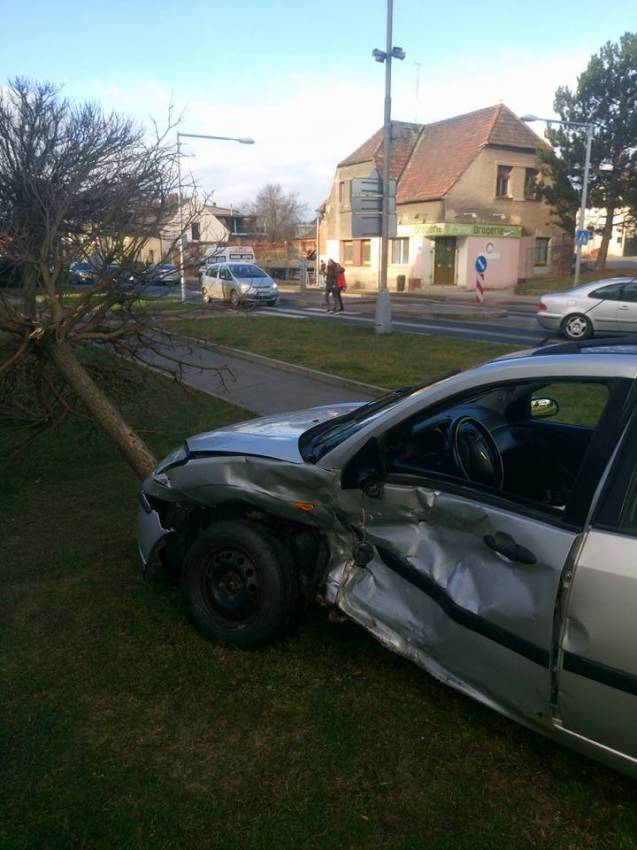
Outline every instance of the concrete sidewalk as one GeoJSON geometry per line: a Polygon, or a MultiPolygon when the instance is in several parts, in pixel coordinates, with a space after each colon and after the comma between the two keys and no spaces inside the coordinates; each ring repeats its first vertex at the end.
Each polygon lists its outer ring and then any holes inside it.
{"type": "Polygon", "coordinates": [[[182,367],[182,376],[185,383],[230,403],[243,407],[252,412],[263,415],[302,409],[325,404],[357,401],[366,402],[379,395],[380,391],[370,387],[368,391],[364,386],[349,385],[347,381],[326,375],[324,379],[311,370],[290,367],[265,358],[253,358],[243,352],[239,356],[227,351],[215,351],[198,344],[185,342],[169,345],[163,344],[158,347],[158,353],[146,352],[144,359],[151,367],[163,366],[169,368],[174,365],[170,357],[188,364],[182,367]]]}

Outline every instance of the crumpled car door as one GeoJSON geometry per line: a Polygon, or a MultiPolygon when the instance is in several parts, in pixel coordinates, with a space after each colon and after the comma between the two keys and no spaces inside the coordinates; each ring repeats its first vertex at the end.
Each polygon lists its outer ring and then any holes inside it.
{"type": "Polygon", "coordinates": [[[373,559],[365,567],[353,566],[340,591],[338,603],[344,612],[374,633],[385,645],[417,662],[440,679],[513,716],[527,715],[536,721],[550,723],[550,687],[549,666],[555,603],[563,567],[577,535],[553,520],[483,503],[478,492],[472,497],[433,489],[395,474],[386,480],[380,498],[364,497],[364,536],[373,547],[373,559]]]}

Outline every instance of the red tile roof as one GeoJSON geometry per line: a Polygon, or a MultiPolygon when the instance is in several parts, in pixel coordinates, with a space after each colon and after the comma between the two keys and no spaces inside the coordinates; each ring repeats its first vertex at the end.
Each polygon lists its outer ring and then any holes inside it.
{"type": "MultiPolygon", "coordinates": [[[[532,151],[548,145],[502,103],[494,106],[426,125],[422,125],[393,121],[393,139],[390,172],[392,179],[398,180],[397,201],[401,203],[439,199],[444,197],[481,150],[488,145],[503,146],[532,151]]],[[[383,161],[383,133],[382,128],[350,155],[339,163],[339,167],[372,160],[380,173],[383,161]]]]}

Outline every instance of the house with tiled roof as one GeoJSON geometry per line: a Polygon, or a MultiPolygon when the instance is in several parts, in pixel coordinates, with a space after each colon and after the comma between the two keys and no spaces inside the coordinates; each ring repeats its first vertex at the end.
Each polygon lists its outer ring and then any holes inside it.
{"type": "MultiPolygon", "coordinates": [[[[395,183],[396,209],[396,234],[390,245],[388,282],[390,289],[396,288],[402,277],[408,290],[435,284],[474,288],[476,258],[482,255],[488,260],[484,278],[488,289],[512,287],[518,280],[549,273],[562,263],[570,266],[572,242],[552,220],[550,207],[537,196],[537,154],[547,144],[502,103],[497,105],[426,125],[393,121],[390,176],[395,183]]],[[[379,238],[354,238],[356,227],[353,211],[352,180],[382,175],[384,149],[382,128],[338,164],[330,195],[325,205],[320,252],[322,257],[333,257],[348,269],[348,281],[355,286],[376,287],[381,246],[379,238]]]]}

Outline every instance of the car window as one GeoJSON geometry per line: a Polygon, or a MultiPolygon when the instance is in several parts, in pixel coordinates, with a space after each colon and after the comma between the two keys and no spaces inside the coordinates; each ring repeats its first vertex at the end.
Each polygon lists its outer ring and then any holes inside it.
{"type": "Polygon", "coordinates": [[[634,303],[637,302],[637,282],[629,282],[623,286],[622,301],[630,302],[634,303]]]}
{"type": "Polygon", "coordinates": [[[389,474],[431,477],[491,490],[557,514],[564,514],[571,498],[577,493],[577,483],[585,468],[586,458],[596,435],[596,429],[610,399],[609,385],[603,381],[587,382],[568,380],[547,383],[526,381],[487,388],[453,401],[444,407],[426,411],[391,429],[384,439],[385,469],[389,474]],[[531,401],[540,398],[550,398],[557,402],[557,413],[550,417],[531,415],[531,401]]]}
{"type": "Polygon", "coordinates": [[[213,266],[209,266],[206,271],[206,276],[212,278],[216,278],[217,276],[218,266],[214,265],[213,266]]]}
{"type": "Polygon", "coordinates": [[[226,280],[227,281],[232,279],[230,274],[227,268],[225,267],[221,267],[220,269],[219,276],[222,280],[226,280]]]}
{"type": "Polygon", "coordinates": [[[235,278],[243,278],[247,277],[254,278],[263,278],[267,276],[259,267],[253,264],[230,264],[230,268],[235,278]]]}
{"type": "Polygon", "coordinates": [[[622,299],[622,294],[623,284],[613,284],[611,285],[603,286],[589,293],[590,298],[606,300],[611,300],[618,301],[622,299]]]}

